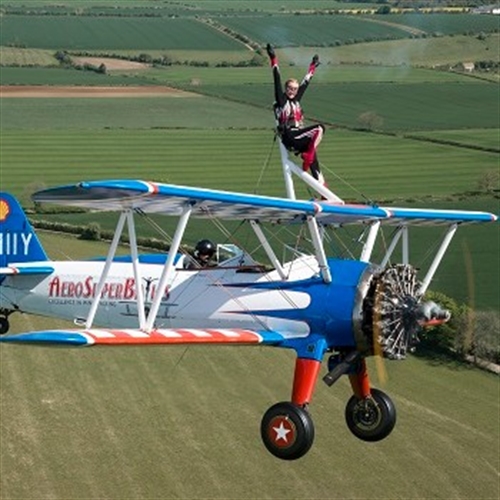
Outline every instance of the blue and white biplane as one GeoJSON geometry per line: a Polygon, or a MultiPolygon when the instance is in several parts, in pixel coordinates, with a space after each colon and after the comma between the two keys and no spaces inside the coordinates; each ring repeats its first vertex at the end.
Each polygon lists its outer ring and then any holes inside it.
{"type": "Polygon", "coordinates": [[[417,341],[422,326],[448,321],[449,313],[423,297],[459,225],[497,222],[495,214],[480,212],[349,205],[294,164],[281,146],[287,198],[280,198],[134,180],[117,180],[86,182],[47,189],[33,194],[33,201],[119,214],[116,229],[106,260],[50,261],[15,197],[0,192],[0,326],[2,343],[83,346],[110,345],[202,344],[263,345],[292,349],[297,355],[290,401],[276,403],[265,412],[261,424],[261,437],[267,449],[278,458],[292,460],[306,455],[314,440],[314,427],[309,408],[323,358],[328,354],[328,370],[323,380],[330,386],[343,375],[348,375],[353,392],[344,412],[349,431],[364,441],[380,441],[390,434],[396,422],[395,406],[387,394],[371,386],[365,360],[370,356],[404,359],[417,341]],[[185,266],[181,243],[191,218],[244,221],[255,234],[266,263],[257,260],[241,249],[212,266],[195,269],[185,266]],[[138,215],[160,214],[178,219],[168,255],[139,256],[135,222],[138,215]],[[425,275],[417,279],[417,270],[409,263],[408,234],[411,225],[440,225],[445,228],[443,238],[425,275]],[[361,227],[364,235],[359,259],[342,259],[327,256],[325,241],[328,230],[346,226],[361,227]],[[75,320],[75,328],[8,334],[10,313],[18,312],[75,320]],[[289,261],[281,261],[272,230],[297,225],[307,234],[311,253],[297,252],[289,261]],[[372,253],[381,226],[393,225],[393,236],[380,262],[372,262],[372,253]],[[297,200],[292,175],[297,175],[320,195],[322,200],[297,200]],[[126,227],[130,242],[130,257],[117,256],[117,248],[126,227]],[[397,245],[401,245],[402,262],[392,265],[391,258],[397,245]]]}

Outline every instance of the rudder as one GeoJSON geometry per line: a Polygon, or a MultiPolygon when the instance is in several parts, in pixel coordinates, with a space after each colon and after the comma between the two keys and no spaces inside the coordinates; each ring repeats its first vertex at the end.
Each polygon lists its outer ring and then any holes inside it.
{"type": "Polygon", "coordinates": [[[15,197],[5,192],[0,192],[0,267],[5,267],[12,263],[23,263],[37,261],[45,261],[49,260],[33,228],[29,222],[21,206],[15,197]]]}

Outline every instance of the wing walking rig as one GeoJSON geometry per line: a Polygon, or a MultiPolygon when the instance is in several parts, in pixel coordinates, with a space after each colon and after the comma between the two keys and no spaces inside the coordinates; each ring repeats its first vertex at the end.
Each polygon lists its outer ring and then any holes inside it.
{"type": "MultiPolygon", "coordinates": [[[[310,449],[314,438],[314,427],[308,409],[324,355],[330,353],[325,381],[330,386],[343,375],[348,375],[354,393],[346,407],[346,422],[352,433],[364,441],[378,441],[389,435],[395,424],[396,415],[394,405],[388,395],[370,385],[365,358],[374,355],[403,360],[414,344],[422,323],[436,324],[447,320],[450,315],[434,304],[425,303],[422,299],[458,227],[464,224],[497,222],[497,216],[484,212],[399,208],[347,204],[289,160],[285,149],[281,146],[287,198],[272,197],[133,180],[116,180],[85,182],[40,191],[33,196],[34,201],[93,210],[119,213],[115,234],[105,261],[91,263],[99,272],[92,284],[91,302],[86,314],[73,311],[80,328],[5,335],[0,338],[4,343],[57,344],[76,346],[114,345],[209,344],[266,345],[293,349],[297,354],[291,401],[278,403],[265,412],[261,425],[261,436],[266,447],[276,457],[289,460],[301,457],[310,449]],[[191,271],[182,268],[179,255],[185,231],[190,218],[248,221],[273,267],[269,270],[252,262],[233,259],[216,267],[191,271]],[[160,264],[144,264],[138,251],[135,224],[135,214],[160,214],[179,218],[169,252],[160,264]],[[441,225],[446,228],[443,239],[423,279],[418,281],[416,271],[409,263],[408,229],[415,225],[441,225]],[[288,263],[280,261],[265,233],[264,225],[300,224],[307,226],[314,255],[302,255],[288,263]],[[368,229],[359,260],[327,258],[324,246],[324,228],[361,225],[368,229]],[[394,225],[393,237],[381,262],[376,264],[371,261],[377,235],[382,225],[394,225]],[[322,195],[323,200],[295,200],[292,174],[297,175],[322,195]],[[130,298],[120,302],[126,312],[110,321],[103,302],[113,294],[125,299],[128,291],[130,298]],[[130,239],[130,260],[120,263],[116,251],[125,226],[130,239]],[[391,256],[400,242],[402,249],[402,264],[390,265],[391,256]],[[154,294],[143,286],[134,285],[155,282],[154,294]],[[125,284],[116,282],[116,275],[128,276],[125,284]]],[[[64,265],[48,261],[41,249],[37,247],[37,259],[1,263],[2,298],[9,295],[14,309],[43,314],[45,305],[30,308],[30,300],[41,289],[48,296],[63,288],[64,265]],[[20,275],[36,284],[26,299],[12,292],[20,275]]],[[[73,284],[73,290],[91,288],[88,276],[82,283],[73,284]]],[[[72,263],[72,269],[79,267],[90,277],[88,263],[72,263]]],[[[10,195],[2,194],[7,203],[17,203],[10,195]]]]}

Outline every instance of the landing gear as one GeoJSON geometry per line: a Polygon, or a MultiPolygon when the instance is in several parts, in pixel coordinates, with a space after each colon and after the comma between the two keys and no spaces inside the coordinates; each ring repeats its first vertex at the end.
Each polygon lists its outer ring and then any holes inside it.
{"type": "Polygon", "coordinates": [[[371,442],[380,441],[389,435],[392,431],[396,422],[396,409],[391,399],[383,392],[372,387],[371,392],[371,396],[361,399],[354,395],[350,399],[346,405],[345,414],[347,425],[351,432],[357,437],[362,440],[371,442]]]}
{"type": "Polygon", "coordinates": [[[10,324],[7,317],[0,317],[0,335],[7,333],[10,327],[10,324]]]}
{"type": "Polygon", "coordinates": [[[311,417],[306,409],[290,402],[280,402],[269,408],[262,418],[261,427],[261,436],[264,443],[269,452],[278,458],[285,460],[294,460],[299,458],[306,454],[312,446],[314,438],[314,426],[311,417]]]}

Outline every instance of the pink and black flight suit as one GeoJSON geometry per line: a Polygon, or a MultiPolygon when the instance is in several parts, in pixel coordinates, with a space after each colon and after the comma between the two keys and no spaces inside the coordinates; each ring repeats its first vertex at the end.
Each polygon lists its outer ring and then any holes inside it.
{"type": "Polygon", "coordinates": [[[274,81],[275,99],[275,112],[278,123],[278,129],[282,142],[287,149],[294,152],[300,153],[303,161],[303,171],[310,171],[313,177],[324,185],[326,184],[320,170],[316,152],[323,135],[325,129],[323,125],[319,124],[306,127],[303,126],[303,112],[300,103],[300,101],[313,76],[318,62],[313,60],[309,66],[308,71],[300,84],[297,92],[294,98],[290,99],[283,90],[282,86],[277,57],[273,54],[270,58],[274,81]]]}

